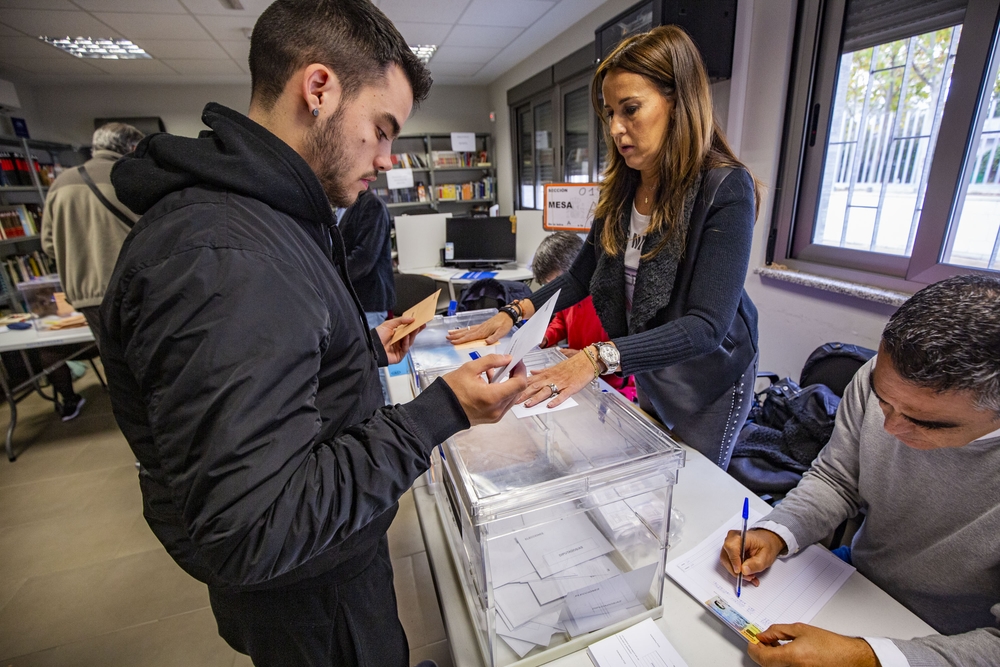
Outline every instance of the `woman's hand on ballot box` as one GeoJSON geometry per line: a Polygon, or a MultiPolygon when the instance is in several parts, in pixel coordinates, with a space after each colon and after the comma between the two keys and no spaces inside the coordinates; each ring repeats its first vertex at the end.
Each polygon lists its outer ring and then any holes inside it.
{"type": "Polygon", "coordinates": [[[502,312],[496,314],[488,320],[477,325],[458,329],[449,330],[446,335],[448,340],[454,345],[458,345],[474,341],[484,340],[486,345],[494,344],[506,335],[513,327],[513,322],[510,316],[502,312]]]}
{"type": "Polygon", "coordinates": [[[526,390],[518,397],[517,403],[524,402],[527,408],[543,403],[550,408],[554,408],[595,380],[595,367],[587,353],[573,355],[552,367],[531,373],[526,390]]]}
{"type": "Polygon", "coordinates": [[[527,386],[527,372],[523,363],[519,363],[511,370],[508,380],[491,384],[482,377],[484,373],[491,378],[493,373],[498,372],[511,362],[512,358],[507,355],[490,354],[467,363],[455,370],[442,376],[457,398],[470,422],[470,426],[481,424],[498,422],[515,403],[517,397],[527,386]]]}

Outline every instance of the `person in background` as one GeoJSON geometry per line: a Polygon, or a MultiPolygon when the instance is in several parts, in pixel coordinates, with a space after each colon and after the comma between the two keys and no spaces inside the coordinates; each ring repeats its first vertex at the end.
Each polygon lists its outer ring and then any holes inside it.
{"type": "Polygon", "coordinates": [[[773,511],[746,533],[746,561],[742,560],[739,531],[730,531],[720,557],[724,568],[755,585],[768,586],[756,578],[782,556],[790,555],[832,533],[839,524],[865,508],[865,519],[849,545],[835,552],[941,634],[909,640],[846,637],[804,624],[772,626],[759,635],[760,645],[749,645],[749,655],[762,666],[918,667],[945,665],[964,667],[1000,665],[1000,348],[1000,277],[960,276],[921,289],[895,312],[884,330],[877,356],[858,371],[839,405],[833,436],[799,483],[773,511]]]}
{"type": "Polygon", "coordinates": [[[251,95],[248,115],[209,102],[201,118],[210,129],[196,139],[161,133],[146,138],[116,165],[111,176],[120,200],[142,216],[125,241],[101,308],[102,350],[115,417],[138,461],[144,515],[151,529],[180,567],[206,585],[220,636],[259,667],[283,666],[405,667],[409,661],[408,643],[398,617],[386,534],[402,496],[429,467],[431,452],[445,439],[471,425],[498,421],[528,383],[522,363],[505,383],[489,384],[481,375],[512,361],[508,355],[487,355],[440,377],[406,405],[385,406],[376,379],[380,367],[402,360],[418,331],[390,343],[397,328],[414,320],[395,317],[370,330],[347,273],[345,246],[332,207],[349,207],[391,163],[392,144],[415,106],[429,94],[431,77],[396,28],[370,0],[276,0],[261,13],[250,36],[251,95]]]}
{"type": "MultiPolygon", "coordinates": [[[[395,289],[391,253],[391,223],[388,207],[379,197],[370,192],[363,192],[357,201],[345,210],[339,220],[338,225],[345,244],[347,270],[352,284],[364,310],[369,327],[374,329],[385,321],[389,311],[395,307],[395,289]]],[[[390,402],[384,376],[380,371],[379,376],[385,403],[390,402]]]]}
{"type": "MultiPolygon", "coordinates": [[[[556,313],[548,327],[540,347],[551,347],[565,339],[568,346],[559,350],[569,358],[580,352],[583,348],[608,338],[593,305],[593,299],[589,296],[582,301],[556,313]]],[[[568,270],[583,246],[583,240],[578,234],[570,232],[556,232],[546,237],[537,248],[531,266],[535,280],[542,285],[552,282],[568,270]]],[[[631,376],[606,375],[604,379],[632,402],[636,400],[634,381],[631,376]]]]}
{"type": "Polygon", "coordinates": [[[733,153],[714,118],[711,92],[701,55],[689,36],[674,24],[625,38],[598,66],[591,85],[592,104],[602,119],[608,146],[608,163],[593,223],[584,247],[568,271],[521,302],[506,305],[496,316],[478,326],[448,333],[455,345],[483,338],[492,344],[509,331],[516,320],[527,319],[559,290],[556,312],[590,297],[609,338],[560,363],[533,375],[527,391],[520,398],[528,407],[542,403],[554,408],[600,375],[634,376],[640,405],[686,443],[726,470],[735,440],[750,410],[757,358],[757,311],[743,286],[748,266],[759,197],[756,181],[733,153]]]}
{"type": "Polygon", "coordinates": [[[92,138],[92,158],[79,167],[66,170],[58,176],[48,191],[44,208],[41,232],[42,249],[54,259],[63,289],[70,304],[85,317],[100,350],[99,309],[124,240],[138,217],[118,200],[111,182],[111,170],[117,160],[134,149],[144,135],[133,126],[118,122],[106,124],[96,130],[92,138]]]}

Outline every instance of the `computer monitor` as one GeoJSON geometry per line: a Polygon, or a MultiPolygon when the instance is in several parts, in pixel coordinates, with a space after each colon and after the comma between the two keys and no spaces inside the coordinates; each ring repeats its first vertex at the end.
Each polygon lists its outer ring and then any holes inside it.
{"type": "Polygon", "coordinates": [[[446,221],[446,242],[453,244],[453,259],[446,262],[459,266],[495,266],[516,261],[516,224],[508,217],[466,218],[453,216],[446,221]]]}

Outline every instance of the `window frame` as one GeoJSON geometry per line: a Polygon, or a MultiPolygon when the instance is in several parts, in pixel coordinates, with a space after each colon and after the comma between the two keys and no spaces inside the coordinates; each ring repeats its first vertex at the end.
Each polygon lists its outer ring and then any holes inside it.
{"type": "MultiPolygon", "coordinates": [[[[796,20],[796,31],[785,116],[785,122],[766,258],[768,266],[776,261],[810,273],[908,292],[953,275],[973,273],[996,276],[996,272],[941,263],[951,221],[960,195],[984,86],[992,89],[991,60],[1000,24],[1000,0],[969,0],[940,127],[912,250],[910,257],[816,244],[812,242],[827,151],[847,0],[800,0],[796,20]]],[[[992,58],[994,67],[1000,57],[992,58]]]]}

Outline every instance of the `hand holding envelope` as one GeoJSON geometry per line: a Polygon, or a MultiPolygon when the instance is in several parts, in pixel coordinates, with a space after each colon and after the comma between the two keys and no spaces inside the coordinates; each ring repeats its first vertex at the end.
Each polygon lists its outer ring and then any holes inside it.
{"type": "Polygon", "coordinates": [[[413,331],[426,324],[434,317],[437,301],[441,290],[439,289],[433,294],[420,302],[402,314],[402,318],[413,318],[414,322],[396,328],[389,342],[390,345],[394,344],[413,331]]]}

